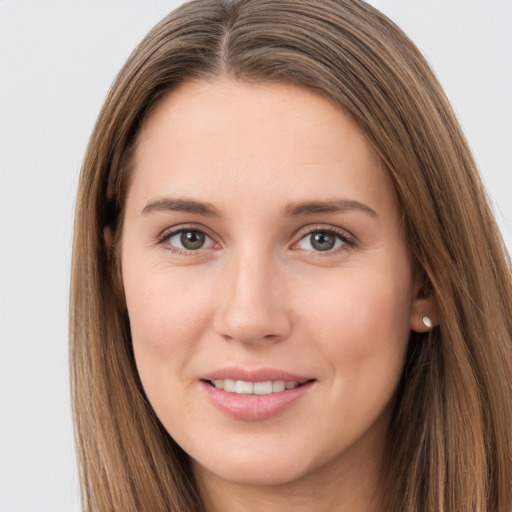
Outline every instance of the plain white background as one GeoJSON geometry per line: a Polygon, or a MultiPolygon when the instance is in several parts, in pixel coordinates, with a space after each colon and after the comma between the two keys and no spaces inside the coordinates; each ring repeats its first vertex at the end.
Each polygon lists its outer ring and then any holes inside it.
{"type": "MultiPolygon", "coordinates": [[[[78,487],[70,413],[67,358],[67,307],[74,196],[81,160],[97,114],[114,77],[133,48],[155,23],[181,2],[176,0],[56,1],[0,0],[0,512],[78,512],[78,487]]],[[[397,22],[425,53],[444,86],[472,146],[508,246],[512,251],[512,166],[510,162],[512,105],[512,0],[375,0],[371,2],[397,22]]]]}

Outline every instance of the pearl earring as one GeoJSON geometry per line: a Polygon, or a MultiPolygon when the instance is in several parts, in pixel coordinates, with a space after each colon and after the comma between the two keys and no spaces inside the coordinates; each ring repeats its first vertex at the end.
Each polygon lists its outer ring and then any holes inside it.
{"type": "Polygon", "coordinates": [[[432,326],[432,322],[430,318],[426,316],[424,316],[422,320],[424,325],[428,328],[430,329],[432,326]]]}

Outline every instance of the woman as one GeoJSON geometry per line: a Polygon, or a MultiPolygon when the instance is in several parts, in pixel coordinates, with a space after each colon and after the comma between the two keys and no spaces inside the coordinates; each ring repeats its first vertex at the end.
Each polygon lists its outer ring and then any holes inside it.
{"type": "Polygon", "coordinates": [[[509,261],[464,137],[440,86],[417,49],[391,21],[363,2],[351,0],[246,0],[242,1],[198,0],[180,7],[151,31],[122,69],[100,115],[84,161],[76,212],[71,317],[72,366],[75,418],[85,510],[195,510],[508,511],[512,506],[512,405],[512,285],[509,261]]]}

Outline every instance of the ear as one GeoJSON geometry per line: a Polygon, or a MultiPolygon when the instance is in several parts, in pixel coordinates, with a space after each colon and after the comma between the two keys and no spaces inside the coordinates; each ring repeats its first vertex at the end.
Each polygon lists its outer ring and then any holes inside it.
{"type": "Polygon", "coordinates": [[[103,232],[103,236],[109,264],[111,269],[112,275],[111,275],[114,294],[117,302],[121,310],[125,309],[124,291],[123,288],[119,257],[115,255],[114,249],[115,239],[114,233],[111,226],[106,226],[103,232]]]}
{"type": "Polygon", "coordinates": [[[111,261],[113,250],[113,244],[114,240],[112,228],[109,226],[104,227],[103,235],[105,246],[105,247],[109,261],[111,261]]]}
{"type": "Polygon", "coordinates": [[[438,307],[432,292],[428,279],[423,272],[418,272],[414,286],[414,293],[411,311],[410,324],[410,328],[417,333],[423,333],[429,331],[439,323],[438,307]]]}

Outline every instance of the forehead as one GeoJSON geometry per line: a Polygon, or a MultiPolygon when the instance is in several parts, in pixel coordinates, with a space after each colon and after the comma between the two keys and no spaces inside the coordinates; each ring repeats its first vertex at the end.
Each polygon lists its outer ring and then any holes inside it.
{"type": "Polygon", "coordinates": [[[162,195],[192,196],[234,205],[237,198],[262,197],[285,201],[326,199],[326,195],[346,196],[361,201],[393,201],[391,185],[375,153],[358,127],[332,101],[314,93],[290,85],[278,84],[253,85],[224,79],[213,82],[186,83],[167,95],[145,120],[137,138],[129,196],[141,205],[143,201],[162,195]]]}

